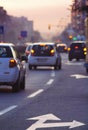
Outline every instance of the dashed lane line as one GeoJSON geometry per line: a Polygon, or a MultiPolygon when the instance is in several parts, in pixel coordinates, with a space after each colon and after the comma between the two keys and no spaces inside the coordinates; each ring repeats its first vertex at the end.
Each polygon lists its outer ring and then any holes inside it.
{"type": "Polygon", "coordinates": [[[15,105],[11,106],[1,111],[0,112],[0,116],[16,108],[17,106],[18,105],[15,105]]]}
{"type": "Polygon", "coordinates": [[[46,84],[47,85],[51,85],[53,83],[54,79],[50,79],[46,84]]]}
{"type": "Polygon", "coordinates": [[[36,96],[44,91],[43,89],[39,89],[39,90],[33,93],[26,98],[32,98],[36,96]]]}

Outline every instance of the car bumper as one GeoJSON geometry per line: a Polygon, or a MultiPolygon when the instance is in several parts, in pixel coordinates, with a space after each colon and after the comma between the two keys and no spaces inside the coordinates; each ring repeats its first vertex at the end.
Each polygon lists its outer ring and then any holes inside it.
{"type": "Polygon", "coordinates": [[[50,65],[55,65],[56,63],[56,58],[54,57],[43,57],[45,58],[37,57],[33,57],[29,59],[28,62],[30,65],[43,65],[41,66],[45,65],[47,66],[50,65]]]}

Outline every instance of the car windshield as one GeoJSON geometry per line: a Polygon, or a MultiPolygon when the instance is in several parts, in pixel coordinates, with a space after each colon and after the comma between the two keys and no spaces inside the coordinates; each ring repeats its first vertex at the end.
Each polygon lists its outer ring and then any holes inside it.
{"type": "Polygon", "coordinates": [[[12,53],[10,47],[6,46],[0,46],[0,58],[7,58],[5,57],[9,58],[12,57],[12,53]]]}

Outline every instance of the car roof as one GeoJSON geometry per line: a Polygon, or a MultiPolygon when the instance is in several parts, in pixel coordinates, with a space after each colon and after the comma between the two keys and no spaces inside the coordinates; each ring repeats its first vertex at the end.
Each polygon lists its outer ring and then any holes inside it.
{"type": "Polygon", "coordinates": [[[36,42],[38,43],[33,43],[33,45],[38,45],[42,44],[49,45],[55,45],[55,43],[51,42],[36,42]]]}
{"type": "Polygon", "coordinates": [[[75,41],[71,42],[71,44],[74,43],[86,43],[86,41],[75,41]]]}
{"type": "Polygon", "coordinates": [[[0,46],[16,46],[12,43],[0,43],[0,46]]]}
{"type": "Polygon", "coordinates": [[[57,44],[57,46],[67,46],[67,44],[63,43],[59,43],[61,44],[57,44]]]}

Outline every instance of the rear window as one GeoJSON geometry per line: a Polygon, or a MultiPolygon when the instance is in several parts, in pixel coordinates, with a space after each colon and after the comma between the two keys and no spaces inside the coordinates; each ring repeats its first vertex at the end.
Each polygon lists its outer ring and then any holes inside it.
{"type": "Polygon", "coordinates": [[[53,49],[54,49],[52,45],[43,45],[45,46],[39,45],[35,45],[31,48],[34,50],[34,56],[51,56],[50,50],[51,51],[53,49]]]}
{"type": "Polygon", "coordinates": [[[73,48],[76,46],[78,46],[79,49],[84,48],[86,46],[85,43],[72,43],[70,47],[73,48]]]}
{"type": "Polygon", "coordinates": [[[9,58],[12,57],[12,53],[10,47],[6,46],[0,46],[0,58],[7,58],[5,57],[9,58]]]}

